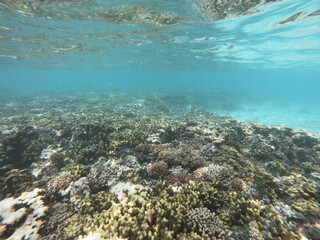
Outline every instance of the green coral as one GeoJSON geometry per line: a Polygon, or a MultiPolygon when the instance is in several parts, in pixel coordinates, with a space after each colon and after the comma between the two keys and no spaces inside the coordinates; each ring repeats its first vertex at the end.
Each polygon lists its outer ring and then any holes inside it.
{"type": "Polygon", "coordinates": [[[274,200],[283,192],[283,190],[281,186],[278,182],[274,181],[277,180],[271,174],[267,173],[264,169],[257,167],[255,169],[254,176],[254,180],[257,186],[258,186],[261,193],[269,198],[269,199],[274,200]]]}
{"type": "Polygon", "coordinates": [[[296,201],[292,202],[292,206],[296,211],[300,212],[306,216],[313,215],[317,216],[320,212],[320,205],[318,201],[313,200],[297,199],[296,201]]]}
{"type": "MultiPolygon", "coordinates": [[[[286,223],[282,220],[280,215],[274,208],[271,204],[265,204],[258,200],[247,200],[243,198],[239,198],[232,206],[230,212],[232,216],[230,220],[237,224],[250,224],[250,226],[256,230],[256,232],[262,237],[258,237],[258,239],[265,239],[270,240],[277,239],[281,240],[286,239],[301,239],[297,231],[291,227],[289,223],[286,223]]],[[[228,214],[222,213],[226,215],[228,214]]]]}
{"type": "Polygon", "coordinates": [[[259,161],[266,162],[267,162],[274,159],[272,154],[275,150],[270,146],[266,144],[263,142],[255,141],[250,147],[250,153],[253,157],[259,161]]]}
{"type": "Polygon", "coordinates": [[[138,145],[138,144],[145,141],[147,135],[146,134],[142,129],[136,128],[132,128],[134,127],[127,125],[129,126],[122,126],[120,127],[110,135],[111,143],[110,141],[109,154],[112,155],[117,155],[121,149],[122,150],[123,148],[134,147],[138,145]]]}
{"type": "Polygon", "coordinates": [[[146,142],[148,136],[155,133],[159,134],[159,140],[161,143],[170,142],[176,139],[179,139],[183,137],[188,137],[193,136],[186,128],[183,124],[173,120],[164,118],[157,118],[145,117],[130,119],[128,122],[128,119],[118,117],[120,118],[112,121],[113,123],[114,130],[109,137],[110,139],[109,154],[113,156],[117,155],[123,148],[133,148],[142,143],[146,142]]]}
{"type": "Polygon", "coordinates": [[[214,162],[219,165],[221,165],[225,164],[230,165],[234,168],[236,172],[240,173],[242,178],[243,179],[247,181],[252,181],[255,175],[255,170],[253,165],[242,156],[239,152],[239,151],[232,147],[226,145],[222,145],[221,148],[221,152],[219,156],[214,159],[214,162]]]}
{"type": "Polygon", "coordinates": [[[304,171],[305,173],[309,174],[313,172],[320,172],[320,165],[315,163],[309,162],[303,162],[301,165],[301,167],[304,171]]]}
{"type": "Polygon", "coordinates": [[[312,181],[307,179],[303,176],[299,174],[293,174],[283,179],[284,185],[284,192],[287,196],[289,198],[293,200],[295,199],[302,198],[308,200],[312,200],[319,201],[319,197],[320,193],[316,183],[312,181]]]}
{"type": "MultiPolygon", "coordinates": [[[[66,238],[73,238],[79,235],[89,234],[89,232],[99,231],[105,239],[113,236],[126,237],[132,237],[143,240],[152,239],[211,239],[213,236],[203,232],[197,232],[197,229],[192,228],[192,224],[188,219],[188,212],[201,208],[209,209],[213,214],[218,210],[222,212],[217,217],[222,225],[216,225],[220,232],[215,232],[215,237],[225,236],[231,233],[228,229],[227,224],[231,226],[237,225],[250,226],[262,237],[256,239],[299,239],[298,234],[294,228],[283,220],[272,204],[267,204],[260,200],[246,199],[234,191],[224,191],[213,183],[203,182],[195,182],[191,181],[183,186],[176,192],[163,180],[156,185],[145,195],[130,195],[122,201],[117,200],[113,195],[105,192],[101,192],[88,199],[84,200],[78,213],[71,218],[65,231],[66,238]]],[[[311,209],[307,207],[304,211],[315,211],[317,206],[315,203],[311,209]]]]}
{"type": "Polygon", "coordinates": [[[113,156],[117,155],[123,148],[133,148],[141,143],[145,142],[148,134],[152,131],[154,127],[152,123],[157,124],[157,119],[146,117],[131,119],[129,121],[125,118],[119,117],[118,119],[112,120],[113,124],[114,130],[110,135],[110,141],[109,154],[113,156]]]}
{"type": "Polygon", "coordinates": [[[91,231],[96,231],[98,228],[102,233],[102,237],[107,238],[112,236],[131,237],[133,236],[138,239],[209,239],[208,235],[204,233],[200,234],[191,231],[190,224],[186,220],[186,215],[188,210],[199,207],[208,207],[215,209],[221,206],[226,200],[228,194],[218,191],[212,184],[191,182],[181,188],[180,192],[173,192],[172,188],[164,182],[159,182],[147,196],[131,195],[121,202],[119,202],[111,195],[104,193],[100,193],[87,200],[83,201],[80,211],[71,218],[65,232],[68,239],[83,234],[87,234],[91,231]]]}
{"type": "Polygon", "coordinates": [[[220,165],[225,164],[231,165],[241,177],[245,182],[253,182],[259,186],[260,192],[267,196],[271,199],[276,199],[277,195],[280,193],[281,189],[280,185],[275,181],[275,177],[268,173],[262,168],[254,165],[243,157],[244,156],[238,152],[235,148],[226,145],[222,145],[220,155],[213,160],[220,165]]]}
{"type": "Polygon", "coordinates": [[[67,173],[72,176],[73,180],[76,180],[87,175],[89,171],[89,167],[81,164],[74,163],[70,163],[61,169],[61,174],[63,173],[67,173]]]}
{"type": "Polygon", "coordinates": [[[275,176],[289,175],[294,169],[290,167],[286,164],[282,162],[275,160],[267,163],[267,170],[268,170],[275,176]]]}

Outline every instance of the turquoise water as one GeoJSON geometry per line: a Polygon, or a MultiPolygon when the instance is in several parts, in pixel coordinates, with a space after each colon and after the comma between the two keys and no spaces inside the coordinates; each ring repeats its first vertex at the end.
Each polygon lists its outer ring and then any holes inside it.
{"type": "Polygon", "coordinates": [[[122,92],[180,92],[200,98],[209,93],[224,93],[240,107],[231,111],[213,111],[209,106],[206,110],[240,119],[256,121],[265,124],[283,124],[316,132],[320,132],[320,86],[319,77],[320,55],[319,0],[306,1],[286,0],[261,4],[240,12],[230,12],[225,16],[215,15],[203,10],[203,1],[81,1],[26,1],[0,1],[1,23],[0,27],[1,39],[0,45],[1,93],[18,94],[50,92],[107,91],[112,85],[122,92]]]}
{"type": "Polygon", "coordinates": [[[0,239],[49,240],[214,240],[319,240],[320,228],[320,0],[126,0],[0,0],[0,239]]]}

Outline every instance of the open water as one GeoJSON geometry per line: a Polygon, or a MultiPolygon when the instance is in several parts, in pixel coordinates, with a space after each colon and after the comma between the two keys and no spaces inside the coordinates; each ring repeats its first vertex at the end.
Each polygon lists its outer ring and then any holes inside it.
{"type": "Polygon", "coordinates": [[[232,11],[227,9],[224,15],[214,9],[204,10],[203,6],[205,1],[113,1],[16,1],[0,1],[1,22],[0,27],[1,40],[0,45],[0,94],[19,94],[49,92],[110,91],[110,85],[122,92],[155,92],[168,91],[201,97],[209,93],[226,94],[234,108],[226,109],[204,109],[212,112],[245,120],[250,120],[265,124],[283,124],[299,129],[320,132],[320,83],[319,79],[320,53],[319,1],[315,0],[306,1],[298,0],[271,1],[264,4],[255,5],[245,11],[236,8],[232,11]]]}
{"type": "Polygon", "coordinates": [[[0,0],[0,239],[17,240],[139,240],[320,240],[320,1],[314,0],[92,0],[0,0]]]}
{"type": "Polygon", "coordinates": [[[49,92],[104,91],[111,85],[123,92],[153,92],[166,91],[181,92],[188,95],[196,94],[201,99],[202,93],[225,93],[237,107],[214,112],[245,120],[250,120],[265,124],[283,124],[312,131],[320,131],[320,85],[319,78],[320,52],[319,1],[288,0],[271,2],[249,8],[248,13],[232,12],[225,16],[212,16],[202,9],[201,1],[81,1],[0,1],[1,24],[0,61],[1,74],[0,81],[1,93],[19,94],[49,92]]]}

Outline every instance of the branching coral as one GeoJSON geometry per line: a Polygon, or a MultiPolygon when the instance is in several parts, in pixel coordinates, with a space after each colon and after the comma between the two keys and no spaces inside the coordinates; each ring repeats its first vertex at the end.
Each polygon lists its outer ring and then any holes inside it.
{"type": "MultiPolygon", "coordinates": [[[[175,193],[165,182],[159,182],[147,196],[135,195],[131,195],[119,203],[115,198],[108,194],[101,193],[83,202],[80,212],[70,219],[66,232],[66,236],[71,237],[83,234],[87,234],[91,231],[95,231],[99,228],[102,232],[102,236],[106,238],[111,236],[134,237],[137,239],[177,239],[178,236],[184,236],[187,240],[191,235],[196,236],[197,234],[189,230],[189,226],[186,217],[188,210],[199,207],[203,207],[218,208],[228,197],[224,194],[217,191],[214,187],[209,184],[191,182],[181,187],[180,191],[175,193]]],[[[209,239],[208,233],[203,233],[201,239],[209,239]]]]}
{"type": "Polygon", "coordinates": [[[211,212],[208,208],[204,207],[200,207],[202,208],[196,208],[189,211],[188,211],[187,215],[187,219],[191,224],[193,228],[194,229],[201,234],[203,233],[207,234],[212,237],[221,235],[220,236],[224,235],[224,228],[226,228],[221,220],[218,219],[213,212],[211,212]]]}

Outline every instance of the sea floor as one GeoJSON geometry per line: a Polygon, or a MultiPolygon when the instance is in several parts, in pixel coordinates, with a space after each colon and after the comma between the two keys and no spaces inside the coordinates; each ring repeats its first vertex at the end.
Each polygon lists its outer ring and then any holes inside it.
{"type": "Polygon", "coordinates": [[[273,104],[245,105],[222,94],[207,94],[201,97],[199,93],[81,93],[46,94],[16,96],[2,95],[0,102],[0,222],[0,239],[160,239],[227,239],[232,240],[255,239],[320,239],[320,140],[317,134],[319,122],[315,117],[317,113],[303,108],[291,106],[277,106],[273,104]]]}

